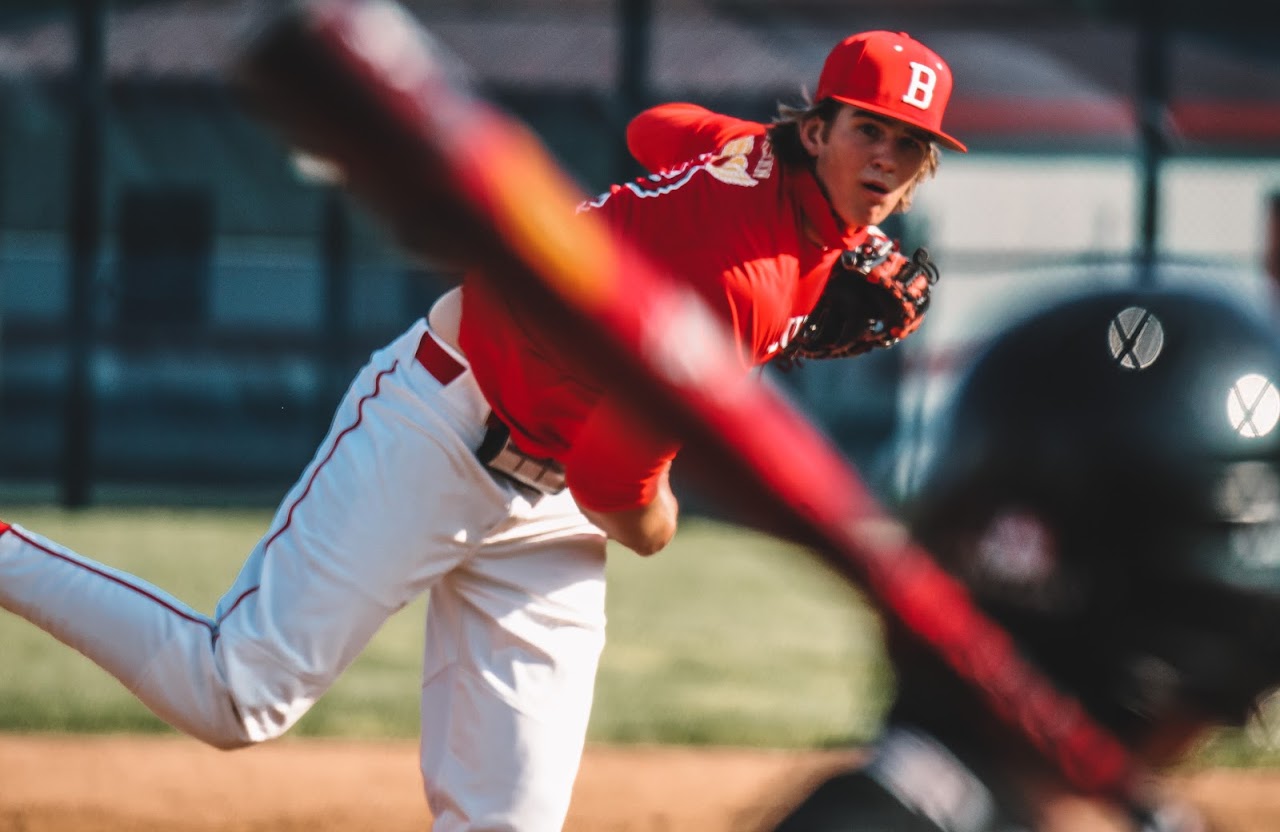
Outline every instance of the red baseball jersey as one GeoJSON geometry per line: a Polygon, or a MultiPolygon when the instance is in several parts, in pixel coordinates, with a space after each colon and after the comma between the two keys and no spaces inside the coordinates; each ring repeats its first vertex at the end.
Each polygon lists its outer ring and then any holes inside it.
{"type": "MultiPolygon", "coordinates": [[[[861,240],[866,231],[839,224],[810,170],[777,164],[761,124],[716,115],[691,104],[655,108],[638,117],[627,135],[633,151],[654,175],[614,187],[581,206],[626,235],[661,268],[689,284],[733,327],[744,372],[769,360],[787,345],[814,306],[841,251],[861,240]]],[[[496,296],[476,280],[464,281],[460,342],[482,391],[522,451],[562,461],[570,488],[581,505],[601,512],[637,508],[652,501],[659,479],[676,453],[676,442],[654,435],[596,382],[570,370],[531,315],[510,298],[496,296]]]]}

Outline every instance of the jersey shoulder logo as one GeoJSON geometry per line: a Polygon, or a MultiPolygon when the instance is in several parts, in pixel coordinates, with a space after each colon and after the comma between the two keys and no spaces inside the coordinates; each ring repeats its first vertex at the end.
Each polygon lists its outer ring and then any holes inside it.
{"type": "Polygon", "coordinates": [[[614,185],[607,191],[579,204],[576,212],[581,213],[600,208],[612,197],[626,190],[640,198],[646,199],[661,196],[678,190],[690,182],[698,173],[703,172],[720,182],[742,187],[753,187],[771,174],[773,167],[773,155],[767,141],[762,145],[762,154],[750,171],[750,157],[755,148],[755,136],[750,135],[729,141],[719,152],[709,152],[696,159],[627,183],[614,185]]]}
{"type": "Polygon", "coordinates": [[[749,187],[755,186],[757,181],[748,171],[748,157],[754,149],[755,139],[753,134],[729,141],[706,167],[707,172],[714,178],[727,184],[749,187]]]}

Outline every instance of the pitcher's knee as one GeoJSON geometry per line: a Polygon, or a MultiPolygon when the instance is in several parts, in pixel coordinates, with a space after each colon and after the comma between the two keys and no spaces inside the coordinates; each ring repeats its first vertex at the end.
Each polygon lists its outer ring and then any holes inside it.
{"type": "Polygon", "coordinates": [[[229,751],[244,748],[277,738],[285,734],[305,711],[306,707],[292,707],[276,704],[250,706],[238,703],[228,693],[216,707],[217,712],[201,720],[180,717],[167,719],[175,727],[202,742],[219,750],[229,751]]]}

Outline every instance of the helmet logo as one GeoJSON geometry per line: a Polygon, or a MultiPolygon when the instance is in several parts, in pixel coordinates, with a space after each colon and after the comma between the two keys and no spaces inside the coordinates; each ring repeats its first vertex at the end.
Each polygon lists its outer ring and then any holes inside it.
{"type": "Polygon", "coordinates": [[[978,541],[974,560],[968,567],[967,581],[978,595],[990,599],[998,599],[1024,608],[1046,610],[1060,607],[1066,599],[1067,590],[1066,583],[1058,573],[1058,556],[1056,538],[1039,517],[1029,512],[1008,510],[994,516],[978,541]]]}
{"type": "Polygon", "coordinates": [[[1162,351],[1164,340],[1163,328],[1158,319],[1153,316],[1149,310],[1139,307],[1128,307],[1119,313],[1111,322],[1108,334],[1108,345],[1112,356],[1121,368],[1129,370],[1139,370],[1147,368],[1156,361],[1162,351]]]}
{"type": "Polygon", "coordinates": [[[1230,389],[1227,399],[1227,416],[1234,430],[1243,438],[1259,438],[1270,434],[1280,420],[1280,394],[1271,380],[1259,374],[1247,374],[1238,379],[1230,389]]]}

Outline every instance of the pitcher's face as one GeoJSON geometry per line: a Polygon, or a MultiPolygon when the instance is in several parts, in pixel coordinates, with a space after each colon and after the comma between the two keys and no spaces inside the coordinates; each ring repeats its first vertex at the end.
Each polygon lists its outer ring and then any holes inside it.
{"type": "Polygon", "coordinates": [[[929,153],[929,137],[920,130],[897,120],[843,105],[831,122],[814,117],[800,125],[801,142],[814,160],[815,174],[834,210],[841,220],[852,226],[874,225],[883,222],[895,209],[924,166],[929,153]]]}

